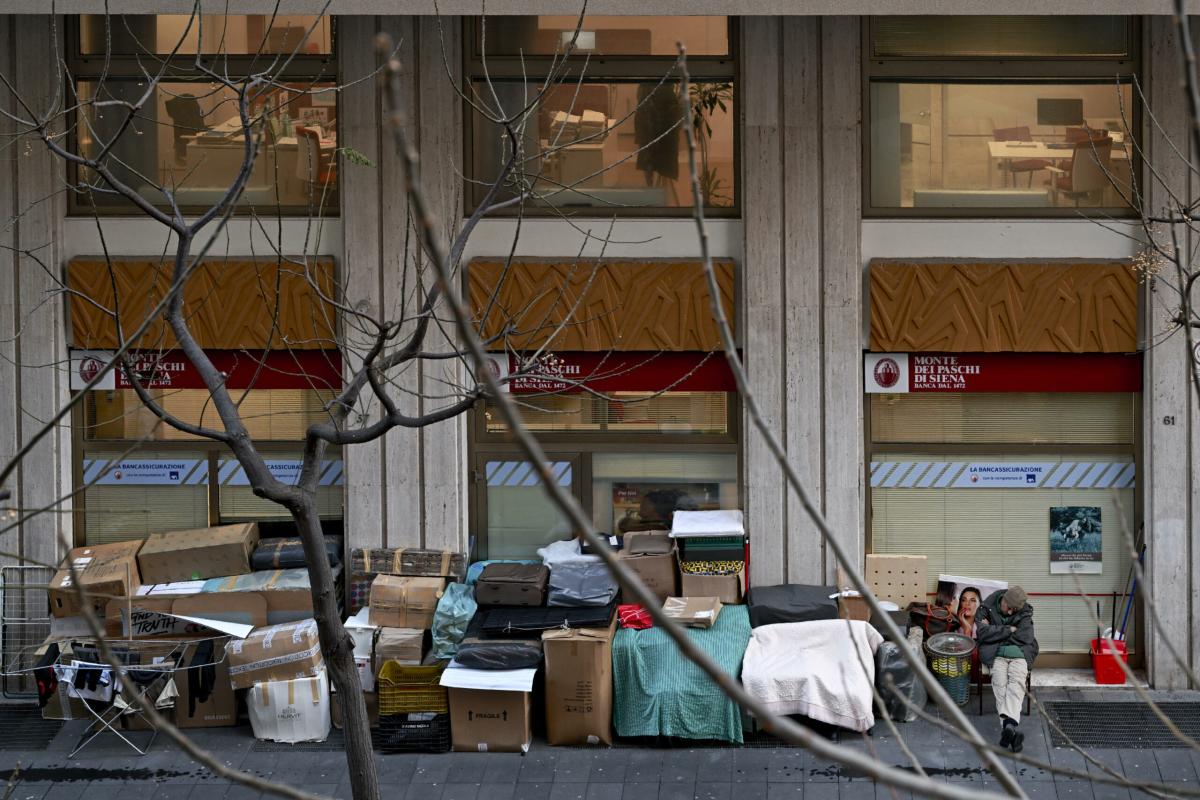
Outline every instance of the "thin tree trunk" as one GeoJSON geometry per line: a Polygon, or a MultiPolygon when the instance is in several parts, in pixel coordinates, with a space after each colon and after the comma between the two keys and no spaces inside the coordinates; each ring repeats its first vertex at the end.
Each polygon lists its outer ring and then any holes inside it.
{"type": "Polygon", "coordinates": [[[380,794],[370,730],[362,688],[354,660],[352,641],[345,630],[338,611],[336,590],[327,556],[315,499],[311,491],[300,490],[301,498],[295,507],[291,509],[309,566],[314,615],[317,624],[322,652],[332,683],[340,697],[346,756],[353,796],[357,800],[379,800],[380,794]]]}

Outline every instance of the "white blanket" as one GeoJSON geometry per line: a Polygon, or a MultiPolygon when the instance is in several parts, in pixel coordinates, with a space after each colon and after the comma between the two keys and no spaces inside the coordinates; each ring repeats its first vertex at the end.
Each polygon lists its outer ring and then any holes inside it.
{"type": "Polygon", "coordinates": [[[866,622],[840,619],[766,625],[754,629],[743,660],[742,681],[747,691],[760,700],[774,713],[783,715],[798,714],[863,733],[874,725],[873,707],[874,653],[884,638],[866,622]]]}
{"type": "Polygon", "coordinates": [[[705,536],[720,537],[744,535],[743,515],[741,510],[728,509],[724,510],[694,511],[675,511],[673,515],[671,537],[701,537],[705,536]]]}

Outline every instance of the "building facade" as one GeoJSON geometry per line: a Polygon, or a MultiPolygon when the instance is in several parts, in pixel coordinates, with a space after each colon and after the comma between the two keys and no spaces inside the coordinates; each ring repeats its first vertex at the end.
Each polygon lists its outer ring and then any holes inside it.
{"type": "MultiPolygon", "coordinates": [[[[597,18],[582,31],[595,56],[582,83],[548,100],[537,142],[626,118],[634,129],[565,149],[548,168],[559,186],[571,185],[569,224],[552,213],[484,218],[467,243],[465,295],[486,297],[512,247],[521,287],[564,277],[580,253],[603,258],[603,323],[554,345],[565,369],[590,370],[610,352],[626,359],[597,396],[526,394],[525,413],[555,461],[554,471],[604,530],[616,532],[661,497],[746,511],[751,584],[833,582],[837,565],[712,354],[717,342],[698,279],[699,240],[690,214],[685,151],[655,128],[655,86],[670,69],[677,37],[687,39],[693,80],[708,97],[705,184],[711,250],[758,406],[840,541],[859,563],[869,553],[925,554],[933,574],[1021,582],[1035,600],[1045,663],[1077,663],[1095,632],[1089,607],[1121,622],[1132,566],[1127,539],[1141,543],[1159,628],[1135,602],[1129,627],[1155,687],[1185,687],[1188,678],[1159,633],[1167,631],[1189,668],[1200,667],[1200,542],[1193,517],[1195,426],[1185,338],[1172,330],[1161,281],[1134,268],[1145,248],[1140,222],[1124,206],[1121,187],[1144,194],[1151,209],[1196,192],[1174,150],[1189,141],[1176,32],[1170,17],[673,16],[597,18]],[[1053,544],[1070,527],[1089,548],[1053,544]]],[[[404,305],[405,193],[375,80],[377,32],[400,42],[402,92],[427,194],[447,230],[467,218],[500,147],[458,91],[495,82],[498,102],[518,99],[575,24],[574,17],[489,17],[488,57],[477,18],[403,15],[364,2],[333,7],[285,76],[294,86],[347,84],[280,116],[275,147],[248,199],[284,209],[270,229],[248,217],[233,218],[217,249],[236,285],[212,288],[225,316],[203,329],[205,345],[232,354],[265,348],[262,320],[237,318],[237,298],[270,248],[311,256],[362,310],[404,305]],[[319,208],[304,204],[314,176],[295,166],[310,157],[326,188],[319,208]]],[[[41,303],[61,279],[77,290],[95,286],[97,257],[107,253],[145,300],[149,266],[166,245],[160,227],[119,207],[103,209],[103,227],[64,184],[72,179],[42,147],[21,142],[0,161],[5,272],[0,297],[0,397],[0,457],[16,453],[73,391],[72,376],[86,355],[113,347],[111,333],[75,302],[41,303]]],[[[235,462],[217,448],[161,434],[137,414],[129,389],[116,385],[91,395],[28,453],[12,484],[18,509],[37,509],[81,491],[9,534],[11,559],[55,563],[64,546],[239,519],[284,523],[279,511],[252,495],[235,462]],[[127,475],[91,480],[119,457],[127,475]]],[[[517,558],[564,532],[485,404],[466,416],[332,453],[322,479],[322,514],[347,547],[430,547],[517,558]]],[[[344,321],[302,313],[322,301],[299,290],[278,321],[306,355],[250,394],[266,421],[252,431],[285,475],[308,423],[339,376],[321,346],[344,321]]],[[[0,15],[0,68],[25,95],[46,102],[63,89],[45,54],[63,53],[76,96],[86,97],[104,69],[102,25],[83,16],[0,15]]],[[[166,181],[221,162],[219,99],[192,90],[185,74],[154,105],[159,134],[125,157],[166,181]]],[[[248,1],[229,25],[246,44],[310,28],[302,17],[274,26],[248,1]]],[[[414,411],[432,407],[456,367],[430,363],[405,378],[414,411]]],[[[174,34],[177,21],[141,3],[125,33],[139,44],[174,34]]],[[[203,415],[203,396],[182,367],[165,395],[180,414],[203,415]]],[[[115,59],[115,74],[136,86],[136,59],[115,59]]],[[[192,185],[198,207],[219,187],[192,185]]],[[[537,11],[577,14],[547,1],[537,11]]]]}

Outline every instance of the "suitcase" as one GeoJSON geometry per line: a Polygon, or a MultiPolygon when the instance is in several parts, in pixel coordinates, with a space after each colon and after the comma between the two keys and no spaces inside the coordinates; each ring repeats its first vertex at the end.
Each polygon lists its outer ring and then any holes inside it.
{"type": "Polygon", "coordinates": [[[828,619],[837,619],[839,615],[837,601],[829,596],[837,592],[836,587],[790,584],[773,586],[751,587],[748,597],[750,623],[752,628],[770,624],[810,621],[828,619]]]}
{"type": "Polygon", "coordinates": [[[544,565],[505,563],[489,564],[483,571],[475,587],[475,595],[477,603],[482,606],[541,606],[545,604],[547,587],[549,579],[549,569],[544,565]]]}

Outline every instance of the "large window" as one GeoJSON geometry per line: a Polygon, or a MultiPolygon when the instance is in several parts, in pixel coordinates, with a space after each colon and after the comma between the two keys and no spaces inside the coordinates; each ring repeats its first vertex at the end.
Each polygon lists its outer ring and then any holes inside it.
{"type": "Polygon", "coordinates": [[[730,19],[723,17],[588,17],[576,32],[577,17],[541,16],[478,20],[467,23],[468,127],[468,208],[475,208],[512,154],[515,145],[489,117],[513,116],[529,108],[518,127],[517,174],[505,183],[499,200],[526,193],[529,207],[592,208],[604,213],[686,214],[693,201],[682,122],[685,107],[689,110],[696,130],[702,202],[715,214],[733,215],[737,208],[736,57],[730,19]],[[675,42],[686,43],[691,86],[688,99],[681,99],[675,42]],[[562,68],[563,53],[573,43],[566,67],[562,68]]]}
{"type": "Polygon", "coordinates": [[[864,74],[869,134],[863,138],[868,169],[864,200],[866,212],[878,216],[946,216],[992,214],[1019,216],[1074,216],[1078,209],[1102,209],[1109,213],[1130,213],[1129,203],[1136,195],[1137,149],[1133,140],[1141,123],[1132,81],[1137,69],[1136,32],[1132,17],[875,17],[866,28],[864,74]]]}
{"type": "MultiPolygon", "coordinates": [[[[525,424],[536,433],[551,460],[546,466],[558,485],[572,493],[589,514],[597,531],[613,535],[640,530],[669,528],[673,511],[740,507],[736,404],[734,394],[722,392],[668,392],[656,395],[625,393],[604,400],[588,393],[527,395],[517,398],[525,424]]],[[[474,481],[472,523],[480,558],[530,558],[540,546],[577,534],[545,495],[538,472],[516,452],[495,409],[481,403],[474,428],[474,481]]]]}
{"type": "MultiPolygon", "coordinates": [[[[81,15],[70,43],[72,92],[79,109],[70,130],[72,147],[91,158],[109,146],[107,165],[122,180],[156,205],[169,207],[168,192],[185,211],[203,210],[221,199],[242,168],[246,144],[235,91],[212,80],[194,65],[197,57],[235,82],[248,74],[267,71],[275,80],[249,91],[248,109],[259,151],[240,203],[241,209],[301,214],[332,213],[337,207],[338,118],[332,22],[330,17],[294,16],[81,15]],[[146,69],[153,74],[165,58],[166,73],[126,130],[121,103],[139,102],[145,92],[146,69]]],[[[123,213],[132,207],[122,198],[104,190],[95,173],[77,169],[75,179],[102,190],[71,194],[73,213],[123,213]]]]}
{"type": "Polygon", "coordinates": [[[940,573],[1023,585],[1031,597],[1041,650],[1048,654],[1084,654],[1096,630],[1091,614],[1098,603],[1105,621],[1124,607],[1131,537],[1137,535],[1135,433],[1138,423],[1137,395],[1130,393],[1029,393],[870,394],[870,546],[873,553],[925,555],[927,559],[927,589],[932,597],[940,573]],[[1085,565],[1060,558],[1055,531],[1063,516],[1088,520],[1088,540],[1079,537],[1078,548],[1092,559],[1085,565]]]}

